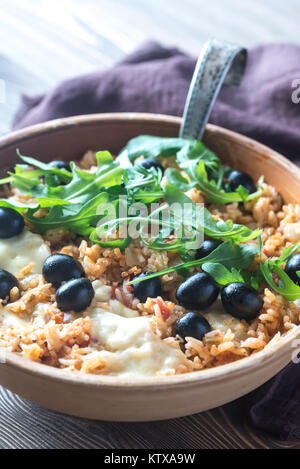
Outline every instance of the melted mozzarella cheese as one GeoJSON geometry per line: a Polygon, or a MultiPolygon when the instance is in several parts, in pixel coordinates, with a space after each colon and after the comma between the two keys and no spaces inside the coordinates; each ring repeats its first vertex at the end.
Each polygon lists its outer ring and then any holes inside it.
{"type": "MultiPolygon", "coordinates": [[[[105,368],[104,372],[111,375],[140,377],[171,373],[179,366],[186,361],[185,357],[179,348],[174,348],[163,341],[153,332],[149,319],[145,317],[139,316],[137,312],[126,308],[126,316],[122,310],[121,315],[108,312],[100,308],[96,308],[91,315],[92,325],[92,336],[107,350],[102,350],[99,354],[101,359],[105,364],[105,368]],[[131,310],[131,317],[128,316],[131,310]]],[[[115,303],[115,312],[117,304],[115,303]]]]}
{"type": "Polygon", "coordinates": [[[36,306],[32,314],[26,317],[22,318],[15,314],[5,309],[5,307],[1,307],[0,312],[0,321],[1,325],[8,328],[21,327],[25,327],[31,325],[38,327],[42,327],[46,324],[47,320],[46,316],[48,315],[48,309],[49,305],[45,303],[40,303],[36,305],[36,306]]]}
{"type": "Polygon", "coordinates": [[[40,235],[32,233],[25,229],[20,235],[7,239],[0,239],[0,268],[4,269],[13,274],[15,274],[20,270],[32,263],[34,264],[32,271],[34,273],[41,273],[44,261],[50,254],[50,250],[49,248],[40,235]]]}
{"type": "Polygon", "coordinates": [[[111,296],[112,289],[110,286],[104,285],[100,280],[96,280],[92,282],[92,283],[95,293],[95,298],[94,296],[95,301],[104,302],[105,302],[109,300],[111,296]]]}
{"type": "Polygon", "coordinates": [[[224,311],[222,304],[220,299],[216,299],[218,300],[208,309],[207,309],[205,313],[202,313],[209,323],[213,330],[218,330],[223,333],[224,333],[229,329],[241,338],[243,338],[246,331],[246,326],[238,319],[225,312],[224,311]]]}
{"type": "Polygon", "coordinates": [[[0,318],[1,326],[3,326],[9,328],[14,328],[23,327],[28,325],[28,321],[24,319],[19,317],[19,316],[8,311],[3,308],[1,308],[0,314],[0,318]]]}

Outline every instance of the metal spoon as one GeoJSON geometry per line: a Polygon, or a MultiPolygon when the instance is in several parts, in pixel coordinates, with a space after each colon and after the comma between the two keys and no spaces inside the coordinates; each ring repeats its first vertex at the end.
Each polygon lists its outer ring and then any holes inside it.
{"type": "Polygon", "coordinates": [[[211,113],[213,106],[223,84],[239,86],[245,69],[247,57],[247,51],[239,46],[215,39],[212,39],[206,42],[199,56],[191,82],[185,105],[182,123],[180,129],[179,136],[183,138],[201,139],[205,130],[205,127],[211,113]]]}

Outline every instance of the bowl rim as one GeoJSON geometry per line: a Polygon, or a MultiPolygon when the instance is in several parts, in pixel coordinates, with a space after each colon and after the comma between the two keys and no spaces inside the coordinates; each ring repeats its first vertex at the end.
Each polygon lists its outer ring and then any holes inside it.
{"type": "MultiPolygon", "coordinates": [[[[72,372],[28,360],[14,352],[10,352],[0,347],[1,352],[4,353],[0,365],[15,367],[21,372],[28,374],[36,375],[56,381],[70,383],[83,386],[116,390],[125,388],[127,391],[146,388],[156,389],[176,386],[195,385],[205,381],[216,382],[223,380],[224,376],[237,375],[244,375],[249,373],[249,368],[264,364],[272,360],[273,353],[278,352],[282,355],[286,354],[285,346],[290,345],[292,355],[292,342],[299,336],[300,326],[296,326],[273,343],[269,343],[263,350],[231,363],[212,368],[174,375],[137,378],[132,379],[128,377],[85,374],[76,371],[72,372]]],[[[35,136],[56,132],[72,126],[88,126],[92,123],[104,122],[109,124],[115,122],[131,122],[134,126],[137,121],[170,124],[169,126],[180,125],[181,117],[159,114],[130,112],[128,113],[103,113],[66,117],[48,121],[20,129],[0,137],[0,151],[15,145],[18,141],[30,139],[35,136]]],[[[210,131],[218,132],[247,146],[275,156],[281,166],[297,174],[300,181],[300,169],[282,155],[257,141],[236,132],[211,124],[207,124],[206,128],[210,131]]]]}

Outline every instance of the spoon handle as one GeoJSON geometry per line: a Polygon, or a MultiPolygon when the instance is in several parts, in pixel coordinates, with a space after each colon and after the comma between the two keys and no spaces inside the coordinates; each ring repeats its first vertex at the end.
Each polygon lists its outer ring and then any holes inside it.
{"type": "Polygon", "coordinates": [[[238,86],[242,78],[245,69],[247,57],[247,50],[236,45],[215,39],[211,39],[205,43],[197,62],[188,93],[185,105],[182,122],[180,129],[179,136],[183,138],[201,139],[205,130],[205,127],[216,99],[220,91],[222,84],[226,84],[238,86]]]}

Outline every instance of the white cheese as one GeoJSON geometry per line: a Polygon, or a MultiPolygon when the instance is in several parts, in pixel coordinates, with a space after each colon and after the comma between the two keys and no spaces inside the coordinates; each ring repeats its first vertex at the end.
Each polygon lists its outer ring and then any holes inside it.
{"type": "Polygon", "coordinates": [[[225,312],[220,299],[216,299],[218,300],[208,309],[207,309],[205,313],[202,313],[209,323],[213,330],[218,330],[223,333],[224,333],[229,329],[241,338],[244,336],[246,330],[246,326],[238,319],[225,312]]]}
{"type": "Polygon", "coordinates": [[[14,328],[23,327],[28,325],[28,321],[25,319],[21,318],[17,315],[5,310],[5,308],[1,308],[0,315],[0,320],[1,326],[3,326],[9,328],[14,328]]]}
{"type": "Polygon", "coordinates": [[[109,300],[110,299],[112,290],[110,286],[104,285],[100,280],[96,280],[92,282],[92,283],[95,293],[95,300],[101,302],[105,302],[109,300]]]}
{"type": "Polygon", "coordinates": [[[92,325],[92,336],[106,349],[99,352],[100,358],[106,365],[104,373],[112,375],[140,377],[147,376],[154,376],[159,373],[160,374],[172,373],[180,364],[185,362],[185,357],[179,348],[174,348],[163,341],[153,332],[149,319],[141,316],[133,317],[124,317],[104,310],[100,308],[96,308],[91,315],[92,325]]]}
{"type": "Polygon", "coordinates": [[[110,302],[111,312],[115,314],[126,318],[130,318],[139,316],[138,312],[127,307],[118,301],[116,300],[111,300],[110,302]]]}
{"type": "Polygon", "coordinates": [[[127,307],[117,300],[115,299],[111,299],[112,292],[112,288],[108,285],[104,285],[100,280],[96,280],[92,282],[92,284],[95,292],[95,296],[92,304],[92,308],[98,303],[108,302],[111,311],[115,314],[125,317],[135,317],[139,315],[137,312],[127,307]]]}
{"type": "Polygon", "coordinates": [[[226,313],[222,313],[211,311],[211,312],[204,314],[203,314],[212,327],[212,329],[216,329],[222,331],[222,332],[226,332],[226,330],[230,328],[233,331],[240,327],[241,322],[237,319],[226,313]]]}
{"type": "Polygon", "coordinates": [[[0,325],[8,328],[19,327],[25,327],[30,325],[34,325],[36,327],[42,327],[46,324],[47,320],[48,311],[49,305],[45,303],[38,303],[35,308],[31,315],[26,317],[22,318],[15,314],[5,309],[5,307],[0,307],[0,325]]]}
{"type": "Polygon", "coordinates": [[[49,248],[41,236],[33,233],[25,229],[20,235],[7,239],[0,239],[0,268],[8,271],[13,274],[15,274],[20,270],[32,263],[34,264],[32,271],[34,273],[41,273],[44,261],[50,254],[49,248]]]}
{"type": "Polygon", "coordinates": [[[38,304],[37,304],[32,314],[31,315],[30,322],[36,327],[42,327],[48,322],[48,318],[47,317],[49,314],[49,304],[45,303],[40,303],[38,304]]]}

